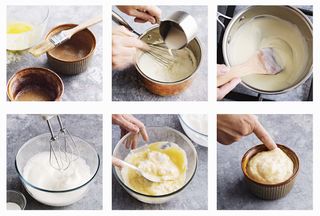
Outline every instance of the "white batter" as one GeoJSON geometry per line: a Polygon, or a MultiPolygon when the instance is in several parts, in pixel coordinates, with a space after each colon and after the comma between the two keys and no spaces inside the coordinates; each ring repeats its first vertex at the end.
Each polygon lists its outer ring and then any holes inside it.
{"type": "Polygon", "coordinates": [[[284,70],[276,75],[249,75],[241,79],[249,85],[258,89],[268,91],[278,91],[290,87],[298,82],[304,75],[304,71],[306,67],[308,58],[308,48],[306,40],[296,25],[276,17],[269,15],[262,15],[264,16],[253,17],[251,20],[244,24],[234,33],[232,38],[228,47],[228,56],[231,65],[237,65],[245,62],[260,49],[268,47],[273,47],[277,59],[284,68],[284,70]]]}
{"type": "Polygon", "coordinates": [[[175,50],[172,56],[168,53],[165,57],[173,60],[173,62],[168,65],[168,67],[164,66],[157,61],[154,57],[147,53],[143,53],[138,57],[137,64],[141,71],[148,77],[154,80],[162,82],[174,82],[182,80],[194,73],[196,69],[197,65],[197,61],[194,55],[191,50],[187,48],[184,48],[179,50],[175,50]]]}
{"type": "Polygon", "coordinates": [[[208,116],[205,114],[185,114],[183,115],[182,116],[183,120],[185,121],[187,125],[198,132],[199,132],[206,135],[208,134],[208,116]]]}
{"type": "Polygon", "coordinates": [[[279,147],[275,149],[270,151],[264,151],[257,154],[249,160],[247,167],[247,172],[250,177],[258,182],[268,184],[275,184],[283,182],[290,178],[293,174],[293,169],[294,165],[292,161],[279,147]]]}
{"type": "Polygon", "coordinates": [[[17,203],[11,202],[7,202],[6,206],[7,208],[7,210],[21,210],[21,208],[17,203]]]}
{"type": "MultiPolygon", "coordinates": [[[[36,187],[48,190],[66,190],[75,188],[82,185],[90,180],[91,176],[90,167],[86,163],[84,159],[80,157],[72,162],[68,168],[64,171],[60,171],[52,167],[49,162],[49,152],[42,152],[35,155],[28,160],[23,170],[23,178],[36,187]]],[[[87,189],[86,186],[68,193],[55,193],[43,192],[27,185],[26,187],[29,192],[31,192],[33,197],[39,201],[49,205],[58,206],[62,206],[70,204],[82,198],[87,189]]],[[[75,158],[75,156],[69,155],[71,157],[75,158]]]]}

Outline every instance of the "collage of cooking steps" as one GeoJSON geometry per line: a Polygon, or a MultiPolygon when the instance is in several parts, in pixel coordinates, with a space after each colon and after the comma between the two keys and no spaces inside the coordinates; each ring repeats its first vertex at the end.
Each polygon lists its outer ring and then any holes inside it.
{"type": "MultiPolygon", "coordinates": [[[[318,59],[320,55],[312,50],[320,50],[320,40],[313,43],[313,34],[320,39],[320,2],[313,0],[153,0],[57,0],[53,2],[42,0],[5,0],[0,2],[0,33],[6,29],[6,43],[3,36],[0,51],[6,58],[0,58],[0,68],[7,73],[0,77],[1,88],[0,101],[0,156],[6,163],[0,163],[0,215],[49,215],[101,216],[160,215],[172,216],[185,215],[220,215],[271,216],[320,215],[320,157],[314,156],[320,152],[320,137],[315,136],[320,130],[320,75],[313,72],[313,55],[318,59]]],[[[316,61],[315,71],[320,70],[320,61],[316,61]]]]}

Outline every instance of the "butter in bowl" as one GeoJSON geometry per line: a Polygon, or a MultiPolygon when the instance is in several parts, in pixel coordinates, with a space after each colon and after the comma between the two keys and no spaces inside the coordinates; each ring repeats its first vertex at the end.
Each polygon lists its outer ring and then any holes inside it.
{"type": "Polygon", "coordinates": [[[289,148],[283,145],[277,144],[278,148],[272,150],[268,150],[265,145],[261,144],[253,147],[247,151],[243,157],[241,162],[242,170],[244,174],[246,182],[250,191],[255,195],[260,198],[269,200],[273,200],[281,198],[287,195],[291,190],[294,184],[297,175],[299,170],[299,159],[295,152],[289,148]]]}

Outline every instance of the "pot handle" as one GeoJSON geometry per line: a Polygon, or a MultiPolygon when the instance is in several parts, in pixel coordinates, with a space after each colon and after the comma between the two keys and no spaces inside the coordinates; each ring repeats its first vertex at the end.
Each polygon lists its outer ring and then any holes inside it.
{"type": "Polygon", "coordinates": [[[125,27],[132,32],[137,35],[139,36],[142,34],[140,34],[133,29],[121,16],[114,11],[112,9],[112,20],[119,25],[121,25],[125,27]]]}
{"type": "Polygon", "coordinates": [[[231,20],[233,18],[228,16],[227,16],[219,12],[217,12],[217,14],[216,18],[218,22],[222,27],[224,30],[226,28],[222,21],[219,19],[221,17],[225,19],[227,19],[231,20]]]}

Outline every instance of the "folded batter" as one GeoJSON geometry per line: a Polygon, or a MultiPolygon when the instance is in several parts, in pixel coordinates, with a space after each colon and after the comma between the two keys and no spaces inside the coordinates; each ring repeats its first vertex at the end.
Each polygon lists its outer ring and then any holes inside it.
{"type": "Polygon", "coordinates": [[[125,167],[122,168],[121,173],[123,179],[126,185],[132,189],[138,192],[148,195],[162,195],[167,194],[173,192],[177,190],[183,186],[185,182],[187,166],[187,160],[185,151],[175,144],[171,142],[171,146],[164,149],[160,147],[168,142],[156,142],[158,143],[153,143],[134,150],[125,158],[125,162],[126,161],[138,167],[142,170],[149,175],[155,176],[162,180],[159,182],[152,182],[148,180],[143,177],[138,173],[132,169],[125,167]]]}
{"type": "Polygon", "coordinates": [[[245,62],[260,49],[268,47],[273,47],[277,60],[284,68],[284,70],[276,75],[249,75],[242,78],[245,83],[255,88],[266,91],[277,91],[285,89],[292,86],[301,80],[304,75],[304,71],[306,67],[309,56],[308,55],[308,48],[306,40],[296,25],[282,19],[269,15],[262,15],[253,18],[241,26],[234,34],[227,49],[228,53],[228,57],[231,65],[237,65],[245,62]]]}
{"type": "Polygon", "coordinates": [[[279,148],[269,151],[265,151],[258,153],[250,159],[247,166],[247,170],[248,176],[260,183],[269,184],[275,184],[283,182],[290,178],[293,174],[293,168],[294,166],[292,160],[279,148]]]}

